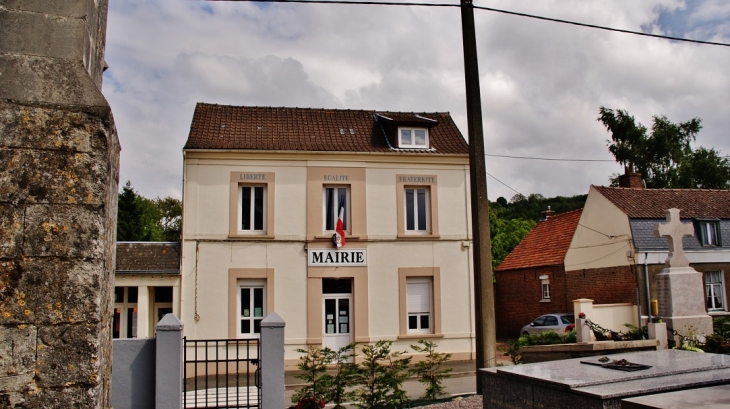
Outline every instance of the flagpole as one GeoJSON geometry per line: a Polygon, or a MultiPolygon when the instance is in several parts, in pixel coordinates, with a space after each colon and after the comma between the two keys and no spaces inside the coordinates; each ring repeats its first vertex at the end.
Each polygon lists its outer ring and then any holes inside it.
{"type": "MultiPolygon", "coordinates": [[[[472,0],[461,0],[462,34],[464,54],[469,148],[473,250],[473,262],[475,309],[476,369],[496,366],[496,339],[494,301],[494,289],[491,264],[491,250],[489,220],[489,211],[487,193],[481,102],[473,5],[472,0]]],[[[476,382],[477,393],[482,394],[481,378],[477,375],[476,382]]]]}

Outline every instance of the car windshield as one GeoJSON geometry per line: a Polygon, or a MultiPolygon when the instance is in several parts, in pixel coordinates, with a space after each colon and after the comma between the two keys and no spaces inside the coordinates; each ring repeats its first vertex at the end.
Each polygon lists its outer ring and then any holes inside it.
{"type": "Polygon", "coordinates": [[[564,324],[573,324],[574,322],[574,316],[561,316],[561,319],[564,324]]]}

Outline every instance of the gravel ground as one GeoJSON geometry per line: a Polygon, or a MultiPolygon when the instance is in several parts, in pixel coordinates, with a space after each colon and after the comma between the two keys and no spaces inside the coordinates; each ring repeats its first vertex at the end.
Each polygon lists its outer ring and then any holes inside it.
{"type": "Polygon", "coordinates": [[[420,407],[420,408],[437,409],[482,409],[482,395],[475,395],[463,398],[456,398],[448,402],[420,407]]]}

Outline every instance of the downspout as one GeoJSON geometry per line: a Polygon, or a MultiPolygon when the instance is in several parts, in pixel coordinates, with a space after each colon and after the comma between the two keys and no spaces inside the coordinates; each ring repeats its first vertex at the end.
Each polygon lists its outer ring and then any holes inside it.
{"type": "Polygon", "coordinates": [[[650,295],[650,285],[648,271],[648,263],[647,259],[649,254],[645,251],[644,266],[644,275],[646,291],[647,303],[647,309],[648,323],[652,322],[651,300],[650,295]]]}

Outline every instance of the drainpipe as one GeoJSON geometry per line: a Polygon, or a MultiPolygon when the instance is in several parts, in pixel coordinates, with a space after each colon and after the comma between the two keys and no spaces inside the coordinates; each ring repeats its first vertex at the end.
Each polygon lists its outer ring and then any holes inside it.
{"type": "Polygon", "coordinates": [[[644,267],[644,276],[646,289],[647,305],[647,312],[649,324],[652,320],[651,302],[650,293],[650,285],[648,271],[648,263],[647,259],[649,254],[645,252],[644,267]]]}

